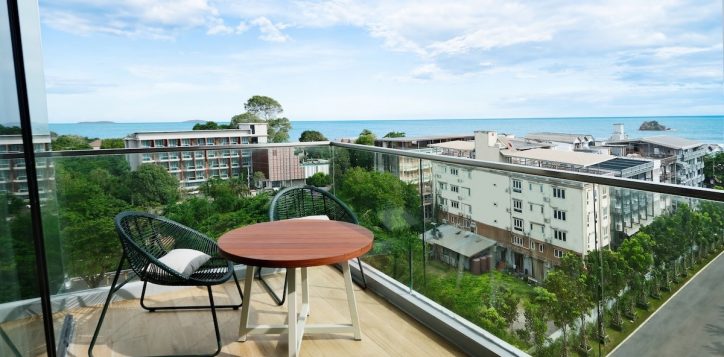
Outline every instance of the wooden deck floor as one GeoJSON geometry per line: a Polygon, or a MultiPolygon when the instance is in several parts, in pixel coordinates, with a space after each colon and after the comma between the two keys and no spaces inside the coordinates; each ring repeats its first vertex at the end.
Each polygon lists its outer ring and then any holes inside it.
{"type": "MultiPolygon", "coordinates": [[[[106,318],[94,352],[95,356],[120,356],[209,353],[216,348],[210,311],[159,312],[149,313],[139,307],[138,300],[113,302],[106,318]]],[[[354,341],[351,335],[338,334],[309,335],[304,337],[301,349],[301,356],[459,356],[463,354],[440,337],[372,293],[363,291],[355,285],[363,336],[362,341],[354,341]]],[[[343,279],[338,271],[329,267],[310,268],[311,312],[308,323],[348,323],[349,317],[343,279]]],[[[225,309],[218,311],[223,349],[220,356],[287,356],[286,335],[250,336],[245,343],[237,342],[240,311],[225,309]]],[[[74,339],[69,349],[69,356],[87,356],[87,347],[100,314],[101,306],[88,307],[72,311],[77,322],[74,339]]],[[[286,307],[277,307],[261,286],[257,282],[253,287],[250,322],[255,323],[284,323],[286,316],[286,307]]],[[[179,292],[156,295],[147,300],[149,305],[154,303],[171,304],[203,304],[208,302],[205,288],[190,288],[179,292]]],[[[232,282],[215,288],[215,300],[218,305],[240,299],[232,282]]],[[[270,280],[277,286],[281,287],[283,275],[279,274],[270,280]]]]}

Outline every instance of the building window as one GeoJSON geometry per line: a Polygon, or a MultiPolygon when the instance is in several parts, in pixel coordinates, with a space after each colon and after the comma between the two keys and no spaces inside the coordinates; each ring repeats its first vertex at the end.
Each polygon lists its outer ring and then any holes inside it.
{"type": "Polygon", "coordinates": [[[470,188],[462,187],[461,188],[462,193],[466,196],[470,196],[470,188]]]}
{"type": "Polygon", "coordinates": [[[524,221],[521,219],[517,218],[513,218],[513,226],[516,231],[523,231],[523,227],[524,221]]]}
{"type": "Polygon", "coordinates": [[[540,243],[538,245],[538,251],[540,252],[544,252],[544,245],[540,243]]]}
{"type": "Polygon", "coordinates": [[[563,251],[562,250],[554,249],[554,256],[557,258],[562,258],[563,254],[563,251]]]}
{"type": "Polygon", "coordinates": [[[513,191],[518,193],[522,192],[522,184],[520,180],[514,179],[512,181],[513,191]]]}
{"type": "Polygon", "coordinates": [[[565,189],[559,188],[553,188],[553,196],[556,198],[565,199],[565,189]]]}
{"type": "Polygon", "coordinates": [[[457,168],[450,168],[450,174],[457,176],[459,172],[457,168]]]}
{"type": "Polygon", "coordinates": [[[535,242],[533,240],[529,240],[530,245],[530,249],[533,250],[535,250],[535,242]]]}
{"type": "Polygon", "coordinates": [[[442,197],[439,197],[439,201],[440,205],[445,206],[447,205],[447,199],[442,197]]]}
{"type": "Polygon", "coordinates": [[[522,213],[522,201],[517,199],[513,199],[513,210],[516,212],[522,213]]]}
{"type": "Polygon", "coordinates": [[[447,188],[447,183],[443,182],[438,182],[439,189],[442,190],[446,190],[447,188]]]}
{"type": "Polygon", "coordinates": [[[451,207],[455,208],[459,208],[459,202],[457,201],[451,200],[450,203],[451,203],[451,207]]]}
{"type": "Polygon", "coordinates": [[[453,185],[451,185],[450,188],[452,192],[458,193],[459,191],[459,186],[453,185]]]}
{"type": "Polygon", "coordinates": [[[554,237],[557,241],[558,240],[565,242],[567,239],[567,233],[565,232],[554,229],[554,237]]]}
{"type": "Polygon", "coordinates": [[[560,220],[565,221],[566,219],[566,212],[564,211],[554,209],[554,218],[560,220]]]}
{"type": "Polygon", "coordinates": [[[512,244],[520,246],[523,246],[523,238],[518,236],[513,236],[512,239],[512,244]]]}
{"type": "Polygon", "coordinates": [[[156,147],[164,147],[163,140],[155,140],[154,145],[156,147]]]}

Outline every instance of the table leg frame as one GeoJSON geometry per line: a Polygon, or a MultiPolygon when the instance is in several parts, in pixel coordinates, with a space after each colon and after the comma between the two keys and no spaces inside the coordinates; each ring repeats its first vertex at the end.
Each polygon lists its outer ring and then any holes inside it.
{"type": "Polygon", "coordinates": [[[294,357],[298,356],[304,333],[352,333],[355,340],[361,340],[361,331],[349,264],[346,260],[345,262],[341,263],[351,320],[351,324],[318,324],[307,326],[306,322],[310,313],[309,296],[309,282],[307,268],[301,268],[302,292],[302,299],[301,310],[297,309],[296,268],[289,268],[287,276],[287,294],[288,312],[286,325],[248,325],[251,294],[251,289],[255,267],[247,267],[244,289],[244,297],[239,332],[239,342],[245,342],[248,335],[263,334],[279,334],[288,333],[289,356],[294,357]]]}

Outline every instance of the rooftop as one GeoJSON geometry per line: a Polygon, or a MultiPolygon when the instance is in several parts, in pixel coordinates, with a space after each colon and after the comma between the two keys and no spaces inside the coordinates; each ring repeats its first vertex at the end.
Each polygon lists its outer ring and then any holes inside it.
{"type": "Polygon", "coordinates": [[[426,231],[427,242],[433,244],[441,246],[467,257],[470,257],[484,250],[496,245],[496,241],[479,235],[475,233],[468,231],[449,225],[440,225],[439,227],[426,231]]]}
{"type": "Polygon", "coordinates": [[[375,141],[388,142],[407,142],[426,141],[430,141],[452,139],[466,139],[473,140],[475,135],[469,134],[461,134],[457,135],[436,135],[426,136],[410,137],[388,138],[379,138],[375,141]]]}
{"type": "Polygon", "coordinates": [[[446,149],[466,151],[471,151],[475,150],[475,141],[467,141],[455,140],[441,143],[432,144],[428,145],[430,147],[446,149]]]}
{"type": "Polygon", "coordinates": [[[697,147],[703,145],[702,143],[695,141],[679,137],[671,136],[666,136],[662,135],[660,136],[656,136],[641,138],[618,141],[612,142],[608,144],[622,144],[634,142],[640,142],[652,144],[666,147],[676,149],[688,149],[697,147]]]}
{"type": "Polygon", "coordinates": [[[546,161],[570,164],[587,167],[610,160],[615,158],[615,156],[609,155],[567,151],[546,149],[533,149],[522,151],[506,150],[501,150],[500,152],[503,156],[534,160],[546,161]]]}
{"type": "Polygon", "coordinates": [[[616,157],[616,158],[603,162],[590,166],[590,168],[606,170],[613,171],[619,171],[649,163],[651,161],[629,159],[627,158],[616,157]]]}
{"type": "Polygon", "coordinates": [[[530,133],[525,136],[526,139],[536,140],[543,141],[551,141],[569,143],[578,143],[586,141],[593,141],[593,136],[589,134],[573,134],[565,133],[543,132],[536,132],[534,133],[530,133]]]}

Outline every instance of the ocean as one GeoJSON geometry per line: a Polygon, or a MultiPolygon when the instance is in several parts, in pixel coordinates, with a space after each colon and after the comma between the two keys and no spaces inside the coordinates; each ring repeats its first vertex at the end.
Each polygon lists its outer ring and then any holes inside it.
{"type": "MultiPolygon", "coordinates": [[[[357,137],[362,130],[368,129],[380,137],[391,131],[404,132],[407,137],[452,134],[471,134],[477,130],[494,130],[500,133],[507,133],[519,136],[534,132],[556,132],[582,134],[589,134],[600,140],[607,139],[613,131],[613,124],[620,123],[624,124],[625,131],[630,138],[660,135],[671,135],[706,143],[724,144],[724,116],[679,116],[675,117],[611,117],[589,118],[530,118],[508,119],[436,119],[414,120],[348,120],[326,121],[292,121],[292,129],[290,133],[290,141],[297,141],[304,130],[317,130],[332,140],[336,139],[357,137]],[[641,122],[655,120],[673,130],[665,131],[638,131],[641,122]]],[[[135,132],[150,131],[168,131],[191,130],[193,122],[148,122],[146,123],[49,123],[50,130],[62,135],[71,134],[95,138],[119,138],[135,132]]]]}

